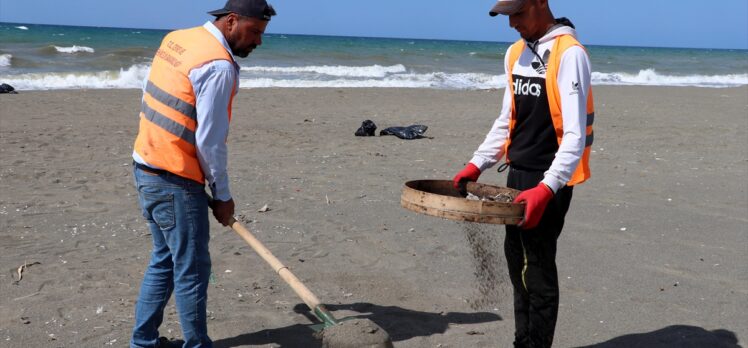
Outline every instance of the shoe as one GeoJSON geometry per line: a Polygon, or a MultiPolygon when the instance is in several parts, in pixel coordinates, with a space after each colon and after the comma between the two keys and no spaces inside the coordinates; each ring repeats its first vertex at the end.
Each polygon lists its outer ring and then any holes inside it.
{"type": "Polygon", "coordinates": [[[164,337],[159,337],[158,342],[157,340],[156,348],[166,348],[171,347],[170,343],[168,338],[164,337]]]}

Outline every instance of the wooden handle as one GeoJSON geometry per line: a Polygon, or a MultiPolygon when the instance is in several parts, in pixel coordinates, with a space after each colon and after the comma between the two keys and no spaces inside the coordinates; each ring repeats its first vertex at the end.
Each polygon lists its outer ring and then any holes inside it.
{"type": "Polygon", "coordinates": [[[298,278],[257,239],[242,224],[232,217],[230,221],[231,228],[245,240],[273,269],[294,291],[304,302],[309,308],[313,310],[320,305],[320,301],[298,278]]]}

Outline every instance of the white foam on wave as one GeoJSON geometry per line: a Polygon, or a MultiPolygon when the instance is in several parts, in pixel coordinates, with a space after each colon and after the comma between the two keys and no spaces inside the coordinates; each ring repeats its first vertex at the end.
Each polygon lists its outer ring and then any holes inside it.
{"type": "Polygon", "coordinates": [[[644,69],[637,74],[619,73],[606,73],[592,72],[592,81],[593,85],[639,85],[662,86],[683,86],[706,87],[718,88],[733,87],[748,85],[748,74],[708,75],[695,75],[679,76],[658,74],[654,69],[644,69]]]}
{"type": "MultiPolygon", "coordinates": [[[[328,87],[354,88],[365,87],[460,89],[494,89],[506,87],[506,76],[475,73],[452,73],[436,72],[423,74],[407,73],[397,73],[389,74],[383,77],[375,76],[363,76],[363,74],[335,75],[333,79],[316,76],[300,76],[288,77],[258,76],[254,78],[242,77],[241,88],[261,88],[270,87],[293,88],[328,87]]],[[[648,69],[635,74],[619,73],[608,73],[592,72],[592,85],[634,85],[657,86],[681,86],[719,88],[735,87],[748,85],[748,74],[712,75],[698,75],[678,76],[657,74],[654,70],[648,69]]]]}
{"type": "Polygon", "coordinates": [[[16,26],[15,28],[22,30],[29,30],[29,28],[25,26],[16,26]]]}
{"type": "MultiPolygon", "coordinates": [[[[394,87],[417,88],[463,89],[491,89],[506,87],[505,75],[493,75],[477,73],[463,73],[459,74],[439,72],[418,74],[408,72],[405,66],[399,64],[391,66],[307,66],[285,67],[246,67],[241,69],[250,76],[243,76],[241,87],[249,88],[275,87],[290,88],[329,87],[394,87]]],[[[659,74],[652,69],[645,69],[636,74],[622,73],[607,73],[593,72],[592,77],[593,85],[638,85],[707,87],[718,88],[748,85],[748,74],[714,75],[697,75],[679,76],[659,74]]]]}
{"type": "Polygon", "coordinates": [[[150,66],[143,64],[116,71],[105,71],[93,73],[50,73],[44,74],[38,73],[15,75],[8,76],[3,78],[3,82],[12,85],[18,90],[44,90],[67,89],[117,89],[142,88],[143,80],[148,72],[150,66]]]}
{"type": "Polygon", "coordinates": [[[423,88],[446,89],[492,89],[506,86],[506,79],[504,75],[499,76],[471,73],[451,74],[440,72],[422,74],[399,74],[391,75],[381,79],[372,78],[364,79],[351,79],[341,78],[325,80],[315,79],[278,79],[262,77],[258,78],[241,78],[240,88],[269,88],[273,87],[284,88],[374,88],[423,88]]]}
{"type": "Polygon", "coordinates": [[[498,88],[506,84],[503,78],[487,74],[473,73],[450,74],[442,72],[424,73],[419,74],[410,72],[403,64],[388,66],[375,65],[369,66],[299,66],[285,67],[259,66],[242,68],[243,74],[240,84],[242,88],[265,88],[269,87],[292,88],[336,87],[348,87],[352,88],[375,87],[384,88],[391,87],[414,88],[465,89],[483,89],[498,88]]]}
{"type": "Polygon", "coordinates": [[[11,54],[0,54],[0,67],[7,67],[11,66],[12,56],[11,54]]]}
{"type": "Polygon", "coordinates": [[[66,47],[54,46],[57,51],[57,52],[64,53],[77,53],[81,52],[90,53],[94,53],[95,51],[93,48],[85,46],[79,46],[75,45],[70,47],[66,47]]]}
{"type": "Polygon", "coordinates": [[[258,73],[293,74],[307,73],[310,74],[318,74],[341,77],[361,77],[382,78],[390,74],[394,74],[403,73],[407,71],[406,67],[401,64],[390,66],[382,66],[378,65],[366,66],[309,66],[287,67],[272,67],[262,66],[242,67],[241,70],[249,72],[258,73]]]}
{"type": "MultiPolygon", "coordinates": [[[[475,90],[506,88],[506,76],[480,73],[448,73],[442,72],[420,73],[408,72],[403,65],[383,66],[374,65],[366,67],[322,66],[278,67],[249,67],[243,68],[240,84],[241,88],[320,88],[413,88],[475,90]]],[[[149,68],[148,64],[141,64],[117,71],[109,71],[82,73],[37,73],[1,76],[4,83],[8,83],[21,90],[128,88],[140,88],[149,68]]],[[[593,72],[592,77],[593,85],[642,85],[665,86],[729,87],[748,85],[748,74],[718,75],[714,76],[698,75],[680,76],[662,75],[650,69],[635,74],[593,72]]],[[[10,66],[12,56],[8,54],[0,54],[0,66],[10,66]]]]}

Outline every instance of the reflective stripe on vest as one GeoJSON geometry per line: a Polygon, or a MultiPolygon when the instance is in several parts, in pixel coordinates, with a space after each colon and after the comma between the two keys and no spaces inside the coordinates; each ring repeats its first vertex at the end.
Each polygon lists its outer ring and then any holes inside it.
{"type": "Polygon", "coordinates": [[[154,85],[151,81],[148,81],[146,86],[145,91],[149,94],[154,98],[163,104],[168,106],[191,118],[191,119],[196,120],[196,111],[194,106],[171,95],[170,94],[154,85]]]}
{"type": "MultiPolygon", "coordinates": [[[[563,121],[560,96],[557,81],[560,61],[564,51],[573,46],[583,47],[572,35],[564,35],[556,37],[548,62],[546,74],[546,87],[551,117],[559,146],[563,137],[563,121]]],[[[592,89],[590,85],[587,98],[587,113],[585,147],[579,163],[567,185],[572,186],[586,181],[591,175],[589,167],[589,161],[591,150],[591,146],[594,140],[593,125],[595,116],[592,89]]],[[[515,112],[515,104],[512,72],[515,64],[519,59],[525,48],[525,40],[519,40],[509,48],[508,67],[508,84],[512,97],[511,114],[509,122],[509,135],[505,144],[505,153],[508,153],[508,148],[511,141],[511,133],[516,123],[515,112]]]]}
{"type": "MultiPolygon", "coordinates": [[[[141,107],[139,132],[135,142],[135,150],[148,164],[200,183],[204,183],[204,176],[198,160],[195,136],[197,125],[196,99],[189,76],[191,70],[214,60],[226,60],[233,62],[232,56],[212,34],[204,26],[171,32],[165,37],[153,60],[141,107]]],[[[228,108],[229,121],[231,116],[232,93],[228,108]]]]}
{"type": "Polygon", "coordinates": [[[143,101],[141,108],[142,117],[160,127],[164,130],[194,146],[195,144],[195,133],[183,125],[176,122],[164,115],[152,109],[143,101]]]}

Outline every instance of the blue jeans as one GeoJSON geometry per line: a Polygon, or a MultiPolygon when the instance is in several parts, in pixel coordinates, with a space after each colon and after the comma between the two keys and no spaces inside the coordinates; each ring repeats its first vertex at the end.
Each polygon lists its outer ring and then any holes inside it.
{"type": "Polygon", "coordinates": [[[147,221],[152,236],[153,246],[150,262],[145,272],[135,310],[135,322],[130,347],[156,347],[159,336],[158,329],[163,319],[163,311],[173,291],[184,339],[184,347],[212,347],[212,342],[207,333],[206,314],[207,290],[211,269],[209,242],[208,198],[203,185],[191,180],[167,173],[156,174],[136,167],[133,172],[143,215],[147,221]]]}

